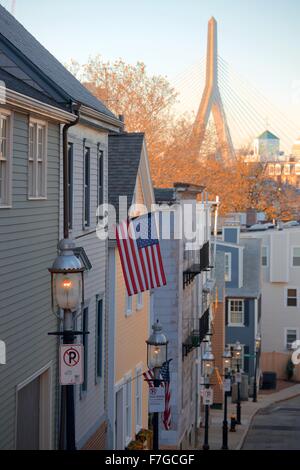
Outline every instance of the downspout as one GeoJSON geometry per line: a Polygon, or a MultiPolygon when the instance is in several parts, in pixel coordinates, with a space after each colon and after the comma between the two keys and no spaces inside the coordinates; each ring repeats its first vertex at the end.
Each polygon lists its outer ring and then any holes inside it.
{"type": "Polygon", "coordinates": [[[69,195],[68,186],[69,175],[68,152],[68,131],[70,127],[74,126],[78,123],[80,116],[80,110],[78,106],[74,113],[77,117],[75,121],[64,125],[63,132],[63,229],[64,239],[67,239],[69,236],[69,195]]]}

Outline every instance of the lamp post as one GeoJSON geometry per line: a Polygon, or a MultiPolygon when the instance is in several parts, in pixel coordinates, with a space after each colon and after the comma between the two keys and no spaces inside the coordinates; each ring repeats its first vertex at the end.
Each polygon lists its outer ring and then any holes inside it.
{"type": "MultiPolygon", "coordinates": [[[[63,331],[51,333],[55,335],[62,336],[64,344],[74,344],[75,334],[83,334],[86,332],[74,332],[74,319],[78,308],[84,301],[84,268],[79,260],[74,254],[75,243],[69,239],[64,239],[59,242],[59,250],[60,252],[49,271],[51,274],[51,286],[52,308],[53,312],[60,318],[57,314],[58,309],[62,309],[64,313],[63,320],[63,331]]],[[[75,417],[74,394],[74,385],[63,385],[61,392],[61,418],[60,427],[59,448],[65,450],[76,450],[75,439],[75,417]]]]}
{"type": "Polygon", "coordinates": [[[223,355],[224,381],[224,414],[223,425],[222,446],[221,450],[228,450],[228,429],[227,410],[228,384],[228,380],[229,382],[229,386],[231,381],[230,375],[231,365],[231,361],[232,357],[230,348],[226,347],[224,351],[223,355]]]}
{"type": "Polygon", "coordinates": [[[253,402],[257,402],[257,374],[259,357],[260,353],[261,339],[260,335],[257,335],[255,339],[255,369],[254,373],[253,392],[253,402]]]}
{"type": "Polygon", "coordinates": [[[237,395],[237,408],[236,406],[237,413],[237,417],[236,424],[241,424],[241,409],[240,388],[240,380],[241,382],[240,374],[240,370],[242,347],[239,341],[236,341],[236,342],[233,348],[233,356],[235,360],[236,364],[236,368],[237,395]]]}
{"type": "MultiPolygon", "coordinates": [[[[214,368],[214,356],[211,349],[211,345],[209,344],[205,353],[202,358],[202,373],[203,371],[205,389],[209,389],[210,385],[210,376],[212,375],[214,368]]],[[[205,425],[204,442],[202,446],[203,450],[209,450],[208,436],[209,430],[209,404],[205,404],[205,425]]]]}
{"type": "MultiPolygon", "coordinates": [[[[163,364],[167,361],[167,357],[168,341],[166,337],[162,332],[162,328],[158,320],[152,327],[152,333],[147,341],[147,359],[148,369],[153,370],[154,378],[154,387],[159,387],[161,383],[160,374],[160,370],[163,364]]],[[[153,416],[153,450],[159,450],[159,413],[154,411],[153,416]]]]}

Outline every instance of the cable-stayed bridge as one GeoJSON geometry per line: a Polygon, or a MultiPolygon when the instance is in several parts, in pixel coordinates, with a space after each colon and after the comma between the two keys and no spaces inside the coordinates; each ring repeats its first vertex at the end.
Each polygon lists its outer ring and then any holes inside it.
{"type": "Polygon", "coordinates": [[[198,138],[200,148],[203,141],[205,130],[210,119],[214,120],[218,137],[219,143],[223,149],[223,159],[229,159],[234,158],[238,149],[251,146],[255,138],[267,129],[280,138],[282,150],[289,154],[293,144],[300,133],[300,126],[291,120],[262,94],[259,90],[232,68],[230,64],[218,55],[217,44],[217,24],[214,18],[211,18],[208,25],[207,55],[172,80],[172,84],[179,93],[179,101],[180,111],[193,111],[195,115],[194,130],[198,138]]]}

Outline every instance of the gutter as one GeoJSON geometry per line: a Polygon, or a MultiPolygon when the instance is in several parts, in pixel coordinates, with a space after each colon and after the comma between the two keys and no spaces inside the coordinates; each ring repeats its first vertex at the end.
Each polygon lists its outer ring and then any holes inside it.
{"type": "Polygon", "coordinates": [[[68,150],[68,131],[70,127],[75,126],[78,122],[80,118],[80,107],[75,102],[72,106],[72,108],[78,107],[75,111],[75,120],[64,125],[63,132],[63,228],[64,238],[67,239],[69,238],[69,193],[68,189],[69,173],[68,150]]]}
{"type": "Polygon", "coordinates": [[[122,130],[123,130],[124,126],[124,123],[118,119],[119,118],[109,116],[104,113],[102,113],[84,105],[82,105],[81,108],[81,112],[87,116],[103,121],[109,124],[111,124],[117,127],[122,130]]]}

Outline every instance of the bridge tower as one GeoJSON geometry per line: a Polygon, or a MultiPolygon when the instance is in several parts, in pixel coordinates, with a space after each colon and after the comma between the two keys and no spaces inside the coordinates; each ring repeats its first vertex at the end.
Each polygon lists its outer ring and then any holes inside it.
{"type": "Polygon", "coordinates": [[[197,115],[194,123],[193,132],[198,145],[199,153],[203,142],[210,114],[212,113],[216,129],[218,143],[221,153],[221,159],[227,162],[235,158],[235,154],[227,121],[218,84],[218,55],[217,32],[217,22],[213,16],[208,23],[207,59],[206,62],[206,78],[204,90],[197,115]]]}

